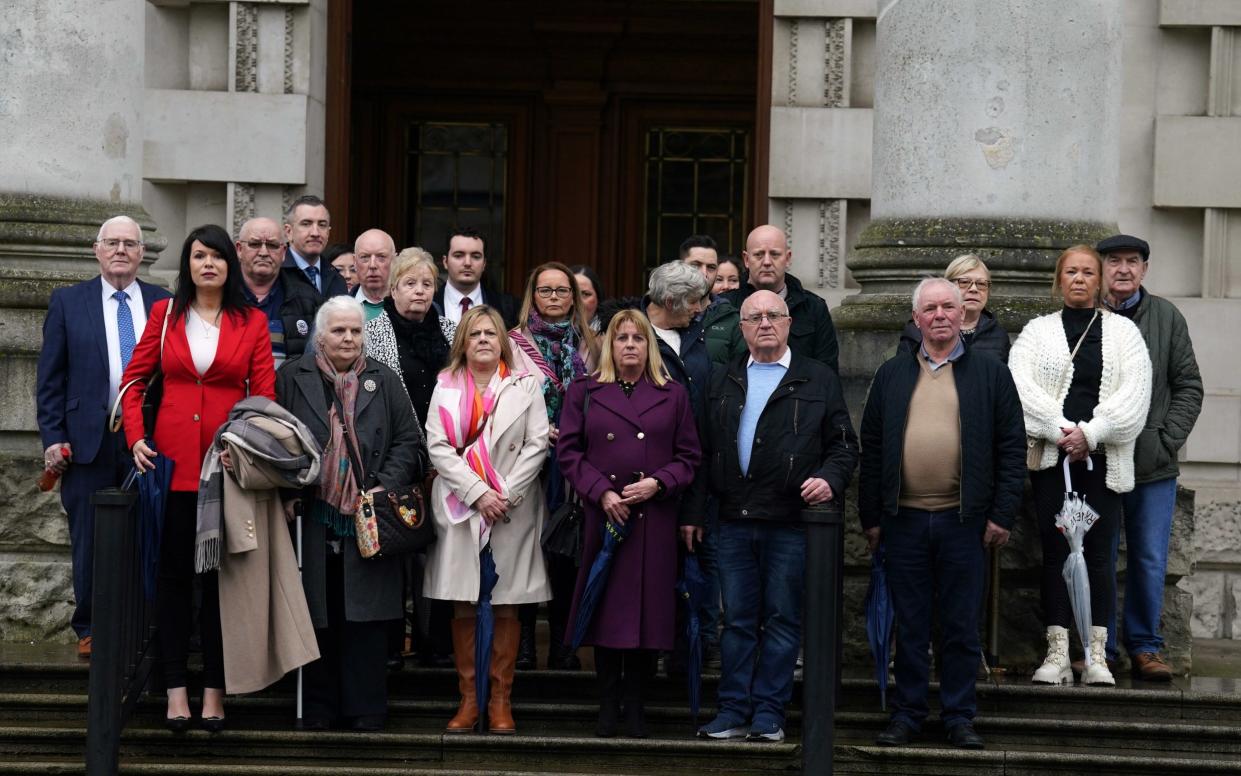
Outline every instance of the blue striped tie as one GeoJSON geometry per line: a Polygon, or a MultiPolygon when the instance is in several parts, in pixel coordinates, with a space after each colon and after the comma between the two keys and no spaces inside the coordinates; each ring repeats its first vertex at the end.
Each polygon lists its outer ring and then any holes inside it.
{"type": "Polygon", "coordinates": [[[132,315],[127,303],[129,297],[125,291],[116,291],[112,297],[118,301],[117,318],[117,324],[122,373],[127,366],[131,358],[136,342],[132,315]]]}
{"type": "Polygon", "coordinates": [[[303,270],[316,290],[321,291],[318,280],[320,269],[316,266],[308,266],[303,270]]]}

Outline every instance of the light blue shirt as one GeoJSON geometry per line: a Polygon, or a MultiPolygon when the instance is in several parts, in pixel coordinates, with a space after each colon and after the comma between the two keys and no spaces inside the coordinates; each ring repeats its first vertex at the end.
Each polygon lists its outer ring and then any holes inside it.
{"type": "Polygon", "coordinates": [[[962,340],[959,338],[954,348],[947,357],[942,361],[937,363],[931,356],[927,350],[924,342],[920,348],[921,355],[927,362],[931,372],[937,371],[947,364],[954,362],[964,355],[965,351],[965,347],[962,340]]]}
{"type": "MultiPolygon", "coordinates": [[[[321,271],[313,284],[321,294],[323,290],[322,285],[323,281],[322,262],[318,261],[312,265],[290,245],[288,245],[288,251],[293,258],[298,268],[305,274],[305,270],[311,266],[314,266],[321,271]]],[[[306,276],[309,281],[309,275],[306,276]]]]}
{"type": "Polygon", "coordinates": [[[747,368],[747,391],[745,404],[740,418],[737,441],[740,466],[743,474],[748,472],[757,424],[769,399],[785,375],[791,361],[791,352],[788,348],[776,363],[757,363],[751,356],[747,368]]]}

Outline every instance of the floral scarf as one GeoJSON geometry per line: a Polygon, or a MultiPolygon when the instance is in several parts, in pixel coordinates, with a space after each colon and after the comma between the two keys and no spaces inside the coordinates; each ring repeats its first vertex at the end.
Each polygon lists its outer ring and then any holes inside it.
{"type": "MultiPolygon", "coordinates": [[[[457,390],[459,396],[454,407],[452,402],[441,402],[438,408],[439,417],[449,444],[453,446],[470,469],[490,488],[507,497],[507,487],[503,477],[494,467],[484,430],[495,409],[500,386],[511,371],[502,361],[488,384],[480,389],[468,367],[453,372],[443,371],[439,377],[440,386],[457,390]]],[[[455,524],[468,520],[475,510],[460,500],[449,488],[445,490],[444,504],[449,520],[455,524]]],[[[480,520],[480,547],[485,546],[489,530],[485,521],[480,520]]]]}
{"type": "MultiPolygon", "coordinates": [[[[328,422],[329,437],[321,455],[321,475],[316,494],[316,501],[311,510],[313,516],[331,529],[334,534],[341,537],[356,535],[353,520],[360,494],[358,481],[364,474],[359,472],[356,478],[352,476],[349,449],[345,442],[346,433],[354,450],[359,450],[352,411],[347,411],[342,419],[337,410],[337,401],[329,404],[328,422]]],[[[315,361],[325,381],[332,390],[341,407],[351,408],[355,406],[359,388],[359,377],[366,365],[366,356],[361,354],[351,367],[343,373],[338,372],[321,349],[315,355],[315,361]]]]}
{"type": "Polygon", "coordinates": [[[558,423],[564,394],[572,380],[586,373],[586,367],[579,350],[582,343],[581,336],[572,325],[572,318],[556,323],[545,322],[535,309],[531,309],[528,320],[528,329],[541,358],[532,358],[548,379],[544,381],[543,390],[549,422],[558,423]]]}

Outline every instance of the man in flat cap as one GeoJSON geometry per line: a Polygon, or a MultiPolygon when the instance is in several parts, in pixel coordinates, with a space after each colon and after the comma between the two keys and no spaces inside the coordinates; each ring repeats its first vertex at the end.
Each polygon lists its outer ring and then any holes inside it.
{"type": "MultiPolygon", "coordinates": [[[[1165,682],[1172,678],[1172,669],[1160,654],[1163,642],[1159,630],[1169,541],[1176,496],[1178,452],[1187,439],[1201,410],[1204,389],[1185,318],[1172,303],[1142,288],[1151,252],[1147,241],[1123,233],[1105,239],[1096,246],[1104,261],[1104,302],[1114,312],[1129,318],[1137,325],[1146,341],[1153,367],[1152,395],[1148,417],[1135,449],[1135,489],[1122,495],[1127,554],[1126,586],[1123,619],[1124,642],[1131,659],[1134,678],[1165,682]]],[[[1108,661],[1115,661],[1115,626],[1109,628],[1108,661]]],[[[1114,573],[1120,535],[1111,555],[1114,573]]]]}

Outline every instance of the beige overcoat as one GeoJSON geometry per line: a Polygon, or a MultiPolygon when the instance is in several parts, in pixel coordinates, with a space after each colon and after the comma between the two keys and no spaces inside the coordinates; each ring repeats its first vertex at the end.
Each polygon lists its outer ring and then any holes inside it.
{"type": "MultiPolygon", "coordinates": [[[[264,465],[246,456],[244,449],[225,441],[234,469],[223,473],[224,546],[219,571],[219,591],[226,689],[229,694],[255,692],[271,685],[287,673],[319,658],[320,654],[298,570],[296,555],[275,481],[264,469],[264,465]]],[[[277,423],[268,424],[273,435],[293,434],[292,430],[277,423]]]]}
{"type": "MultiPolygon", "coordinates": [[[[492,526],[490,542],[499,579],[490,599],[496,605],[542,602],[552,598],[540,544],[546,506],[539,475],[546,458],[549,428],[539,375],[522,372],[505,377],[497,394],[495,408],[484,429],[494,466],[507,483],[510,506],[507,522],[498,522],[492,526]]],[[[479,535],[481,516],[474,509],[462,523],[451,524],[442,506],[449,488],[464,504],[471,505],[488,487],[469,467],[447,440],[439,409],[442,402],[451,407],[459,400],[459,390],[440,384],[432,395],[426,426],[428,450],[432,466],[439,472],[432,487],[431,504],[438,538],[428,552],[423,592],[428,598],[476,603],[479,589],[479,535]]]]}

